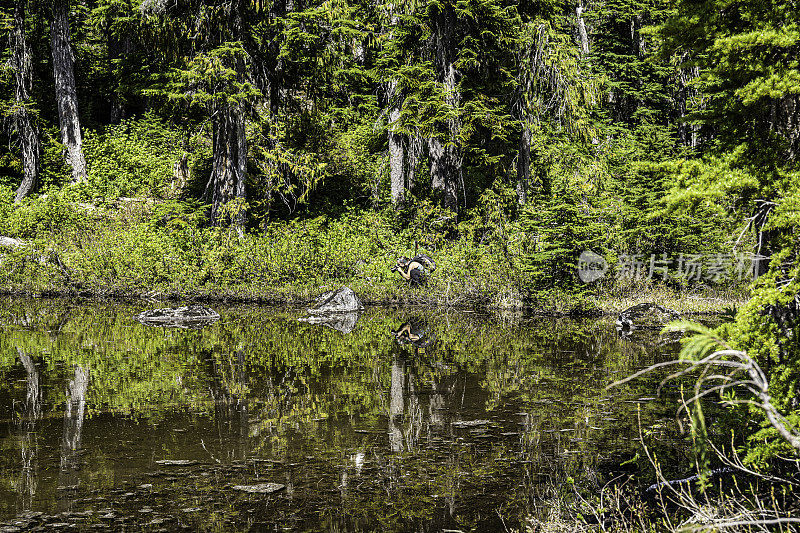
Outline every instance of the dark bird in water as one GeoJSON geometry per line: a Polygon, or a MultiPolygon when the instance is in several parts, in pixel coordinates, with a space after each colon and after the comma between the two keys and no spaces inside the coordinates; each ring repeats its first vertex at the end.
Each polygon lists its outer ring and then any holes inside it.
{"type": "Polygon", "coordinates": [[[426,255],[418,255],[412,259],[405,257],[398,258],[396,264],[391,269],[392,272],[398,271],[402,277],[409,282],[411,286],[426,285],[428,273],[434,271],[436,267],[435,261],[426,255]]]}

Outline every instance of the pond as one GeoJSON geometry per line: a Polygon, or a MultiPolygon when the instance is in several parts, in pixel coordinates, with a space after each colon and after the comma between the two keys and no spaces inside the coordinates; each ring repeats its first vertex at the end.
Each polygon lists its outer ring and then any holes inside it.
{"type": "MultiPolygon", "coordinates": [[[[6,530],[39,530],[366,531],[502,531],[519,528],[553,488],[564,487],[569,479],[609,476],[639,452],[642,429],[653,432],[674,424],[674,390],[655,400],[653,378],[606,390],[609,383],[677,353],[677,343],[634,342],[619,337],[610,317],[575,320],[443,310],[370,308],[345,324],[311,324],[299,320],[303,311],[245,306],[215,306],[221,319],[198,329],[152,327],[132,319],[140,311],[163,304],[8,299],[0,300],[0,523],[6,530]]],[[[672,447],[681,468],[687,467],[679,442],[672,447]]]]}

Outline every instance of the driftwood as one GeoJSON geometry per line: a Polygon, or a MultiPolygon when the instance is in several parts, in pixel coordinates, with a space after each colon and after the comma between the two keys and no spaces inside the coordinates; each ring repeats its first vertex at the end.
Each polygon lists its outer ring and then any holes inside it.
{"type": "Polygon", "coordinates": [[[151,326],[174,327],[192,329],[199,329],[205,326],[213,323],[220,319],[220,315],[215,311],[200,305],[195,305],[176,308],[164,308],[145,311],[135,316],[134,319],[145,325],[151,326]]]}

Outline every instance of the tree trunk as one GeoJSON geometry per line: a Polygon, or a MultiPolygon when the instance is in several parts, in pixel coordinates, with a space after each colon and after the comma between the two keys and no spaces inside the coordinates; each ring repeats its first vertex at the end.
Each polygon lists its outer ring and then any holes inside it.
{"type": "Polygon", "coordinates": [[[689,101],[696,96],[696,89],[692,88],[691,81],[695,78],[699,76],[699,67],[689,67],[687,68],[679,68],[678,73],[678,87],[675,99],[675,104],[679,117],[678,133],[681,143],[685,146],[696,148],[698,128],[696,124],[687,123],[685,119],[689,111],[689,101]]]}
{"type": "Polygon", "coordinates": [[[414,190],[416,169],[423,150],[423,140],[419,132],[412,135],[404,135],[405,149],[404,155],[405,175],[406,191],[410,192],[414,190]]]}
{"type": "Polygon", "coordinates": [[[576,9],[577,27],[578,33],[578,37],[580,49],[582,54],[585,55],[589,53],[589,49],[588,36],[584,20],[582,16],[585,10],[581,4],[576,9]]]}
{"type": "Polygon", "coordinates": [[[403,140],[403,136],[397,132],[397,122],[400,117],[400,98],[396,91],[397,82],[393,80],[387,83],[387,104],[389,108],[388,143],[389,149],[390,186],[392,203],[396,206],[404,200],[405,192],[404,151],[403,140]]]}
{"type": "MultiPolygon", "coordinates": [[[[106,36],[108,47],[109,62],[107,67],[109,72],[114,73],[116,79],[123,79],[130,73],[124,72],[121,68],[114,66],[121,59],[134,53],[134,45],[129,33],[125,33],[122,38],[118,38],[114,32],[109,30],[106,36]]],[[[110,123],[117,124],[128,117],[128,109],[127,105],[119,91],[119,84],[114,88],[111,98],[109,113],[110,123]]]]}
{"type": "Polygon", "coordinates": [[[778,98],[773,99],[772,106],[771,129],[786,140],[787,144],[787,158],[792,161],[797,160],[800,153],[800,97],[792,94],[786,94],[778,98]]]}
{"type": "Polygon", "coordinates": [[[450,111],[450,116],[446,121],[445,143],[438,135],[430,138],[428,144],[431,167],[432,189],[441,196],[443,207],[458,210],[458,187],[463,183],[460,132],[461,123],[458,114],[460,102],[460,95],[458,91],[454,58],[455,45],[453,33],[457,22],[453,6],[443,5],[432,17],[432,34],[435,62],[445,94],[445,103],[450,111]]]}
{"type": "Polygon", "coordinates": [[[234,206],[231,211],[226,211],[225,206],[234,199],[245,199],[245,182],[247,170],[247,147],[244,115],[241,105],[233,104],[226,104],[214,112],[213,129],[213,159],[211,176],[209,183],[212,187],[212,208],[211,217],[214,225],[222,225],[227,220],[240,227],[246,223],[246,214],[242,206],[234,206]]]}
{"type": "Polygon", "coordinates": [[[523,121],[522,131],[520,138],[517,163],[517,188],[516,186],[518,201],[519,205],[525,205],[527,201],[530,174],[531,156],[530,144],[531,140],[531,134],[530,127],[527,121],[523,121]]]}
{"type": "Polygon", "coordinates": [[[82,138],[78,113],[76,86],[74,74],[74,59],[70,39],[70,33],[68,17],[69,7],[69,0],[53,0],[52,9],[51,42],[56,96],[62,142],[66,150],[66,162],[72,169],[72,182],[79,182],[86,179],[86,164],[82,149],[82,138]]]}
{"type": "Polygon", "coordinates": [[[12,114],[13,126],[19,138],[23,171],[23,178],[20,185],[15,194],[15,204],[19,202],[35,189],[38,179],[40,151],[41,151],[37,128],[26,105],[29,101],[32,82],[32,69],[30,52],[27,45],[25,30],[25,11],[27,0],[15,0],[13,28],[10,35],[12,55],[11,62],[14,73],[15,103],[12,114]]]}

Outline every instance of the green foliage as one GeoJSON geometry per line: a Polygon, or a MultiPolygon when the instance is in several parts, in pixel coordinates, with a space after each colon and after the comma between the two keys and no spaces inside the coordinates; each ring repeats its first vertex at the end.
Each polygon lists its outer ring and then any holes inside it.
{"type": "Polygon", "coordinates": [[[176,70],[168,97],[173,100],[181,101],[189,105],[213,111],[226,106],[237,106],[251,102],[260,94],[249,81],[243,79],[241,65],[249,61],[249,56],[240,42],[226,42],[221,45],[206,52],[201,52],[189,60],[186,68],[176,70]]]}
{"type": "Polygon", "coordinates": [[[702,105],[693,110],[695,117],[714,128],[720,139],[729,150],[745,142],[752,157],[781,163],[787,147],[797,153],[798,139],[796,127],[793,123],[791,106],[800,92],[800,64],[797,59],[800,48],[800,34],[797,30],[798,11],[781,1],[763,1],[749,0],[733,4],[721,0],[705,2],[682,1],[677,3],[675,16],[666,21],[659,30],[665,41],[665,51],[681,58],[682,64],[700,67],[700,77],[694,82],[703,95],[702,105]],[[768,145],[772,145],[770,150],[761,150],[768,145]]]}
{"type": "Polygon", "coordinates": [[[590,24],[595,24],[591,53],[593,66],[604,79],[609,101],[607,109],[613,121],[627,125],[648,122],[663,126],[674,112],[671,108],[673,95],[677,88],[672,65],[656,56],[661,39],[652,30],[651,25],[663,23],[674,11],[673,2],[666,0],[610,0],[598,4],[596,8],[587,10],[586,16],[590,24]]]}
{"type": "Polygon", "coordinates": [[[576,188],[566,186],[562,189],[555,190],[552,200],[543,202],[545,205],[526,207],[521,216],[521,229],[524,233],[526,241],[520,261],[521,272],[527,278],[524,284],[525,292],[532,295],[556,287],[580,292],[583,287],[577,276],[577,259],[583,251],[591,250],[602,255],[605,251],[605,226],[598,221],[598,212],[576,188]]]}
{"type": "Polygon", "coordinates": [[[51,189],[41,196],[25,199],[20,207],[12,207],[13,195],[9,197],[4,195],[0,203],[0,208],[5,216],[0,217],[0,234],[26,239],[40,238],[45,235],[71,234],[79,236],[90,224],[92,206],[82,206],[75,203],[76,191],[72,189],[57,190],[51,189]]]}
{"type": "MultiPolygon", "coordinates": [[[[791,117],[800,89],[798,85],[798,53],[797,12],[780,2],[737,2],[678,2],[675,16],[664,23],[659,31],[664,40],[664,51],[678,55],[684,66],[699,66],[699,78],[693,83],[702,96],[702,105],[694,109],[694,119],[715,131],[716,143],[703,158],[676,161],[664,167],[673,176],[673,186],[667,199],[670,208],[688,213],[702,206],[734,213],[746,221],[735,243],[740,249],[770,256],[768,270],[752,285],[752,299],[737,311],[735,322],[722,326],[731,345],[753,357],[767,375],[772,402],[793,425],[798,421],[797,393],[800,380],[798,297],[800,290],[798,265],[800,261],[797,229],[800,224],[798,188],[797,129],[791,117]]],[[[757,432],[750,428],[746,460],[764,467],[778,465],[777,454],[788,451],[781,438],[760,413],[756,416],[763,428],[757,432]]]]}
{"type": "Polygon", "coordinates": [[[121,196],[162,197],[169,195],[169,187],[173,180],[175,163],[181,157],[182,133],[170,127],[153,114],[148,114],[139,119],[124,121],[118,125],[107,126],[102,133],[88,132],[85,139],[84,148],[89,165],[86,192],[89,198],[113,199],[121,196]]]}

